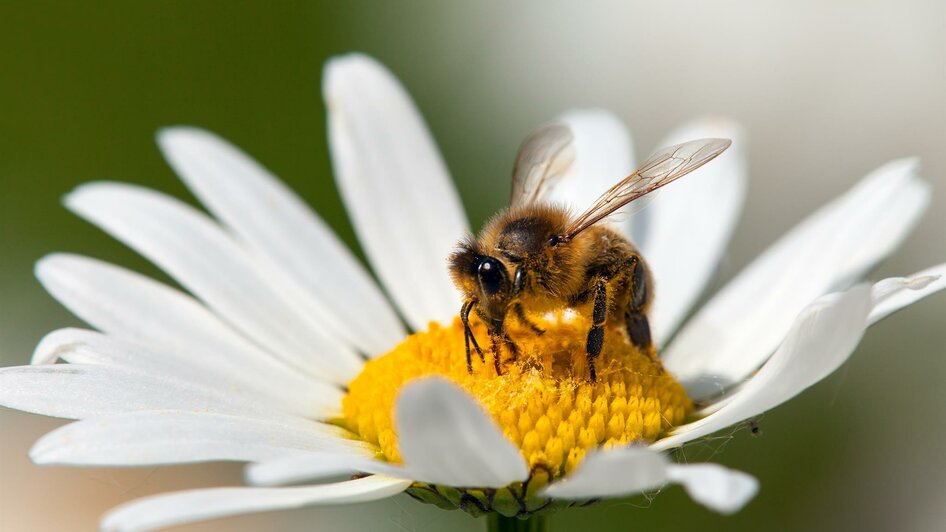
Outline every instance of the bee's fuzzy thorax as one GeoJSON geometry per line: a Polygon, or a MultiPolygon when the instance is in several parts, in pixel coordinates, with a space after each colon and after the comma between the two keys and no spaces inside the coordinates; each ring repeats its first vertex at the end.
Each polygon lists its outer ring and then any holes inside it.
{"type": "MultiPolygon", "coordinates": [[[[579,237],[572,241],[555,246],[548,246],[549,239],[562,234],[570,221],[570,213],[563,207],[550,204],[530,204],[511,207],[498,213],[485,226],[480,235],[479,242],[484,251],[498,257],[509,267],[513,258],[528,273],[526,288],[520,296],[525,299],[558,299],[574,290],[582,280],[582,258],[587,247],[586,239],[579,237]]],[[[533,301],[541,307],[540,301],[533,301]]]]}

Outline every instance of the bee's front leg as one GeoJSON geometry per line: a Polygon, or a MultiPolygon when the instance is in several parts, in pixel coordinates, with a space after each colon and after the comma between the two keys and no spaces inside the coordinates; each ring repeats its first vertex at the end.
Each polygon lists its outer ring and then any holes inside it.
{"type": "Polygon", "coordinates": [[[489,327],[491,346],[493,353],[493,359],[494,365],[497,375],[502,375],[501,364],[501,346],[506,346],[510,353],[510,361],[518,359],[518,348],[509,336],[505,330],[503,322],[498,322],[493,324],[489,327]]]}
{"type": "Polygon", "coordinates": [[[460,313],[461,321],[464,328],[464,336],[466,352],[466,361],[468,372],[472,374],[471,349],[471,345],[474,348],[482,362],[486,361],[482,350],[478,344],[469,323],[469,316],[476,303],[476,299],[469,299],[463,303],[460,313]]]}
{"type": "Polygon", "coordinates": [[[603,346],[604,336],[604,325],[607,317],[608,301],[607,281],[603,277],[599,277],[594,284],[594,298],[592,316],[592,326],[588,334],[586,342],[586,352],[590,378],[591,382],[596,382],[596,376],[595,359],[599,356],[603,346]]]}

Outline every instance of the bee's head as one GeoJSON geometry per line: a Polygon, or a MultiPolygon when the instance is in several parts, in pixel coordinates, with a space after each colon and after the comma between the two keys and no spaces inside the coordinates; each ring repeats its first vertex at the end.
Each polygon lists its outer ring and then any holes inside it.
{"type": "Polygon", "coordinates": [[[498,258],[482,253],[477,242],[473,240],[462,241],[458,249],[450,257],[449,262],[451,275],[457,287],[463,292],[465,296],[476,300],[478,311],[490,321],[501,322],[514,293],[514,284],[503,261],[498,258]]]}

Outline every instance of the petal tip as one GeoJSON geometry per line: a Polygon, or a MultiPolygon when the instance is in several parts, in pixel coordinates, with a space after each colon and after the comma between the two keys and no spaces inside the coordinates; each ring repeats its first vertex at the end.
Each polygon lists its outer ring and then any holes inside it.
{"type": "Polygon", "coordinates": [[[615,124],[622,128],[625,127],[624,121],[614,112],[604,107],[584,107],[582,108],[575,108],[566,110],[559,115],[556,119],[566,121],[578,121],[590,119],[608,122],[615,124]]]}
{"type": "Polygon", "coordinates": [[[101,180],[84,183],[77,186],[62,197],[62,202],[65,207],[72,212],[82,217],[86,217],[86,213],[93,213],[96,209],[94,204],[105,194],[107,194],[111,191],[132,188],[134,185],[112,181],[101,180]]]}
{"type": "Polygon", "coordinates": [[[707,115],[702,117],[695,119],[681,126],[677,131],[693,131],[699,133],[692,133],[697,136],[706,137],[724,138],[731,139],[737,147],[741,144],[742,140],[746,135],[746,127],[740,122],[732,118],[721,115],[707,115]]]}
{"type": "Polygon", "coordinates": [[[62,196],[61,202],[67,209],[75,213],[82,208],[82,204],[84,203],[84,198],[88,195],[90,190],[94,184],[94,182],[80,184],[62,196]]]}
{"type": "Polygon", "coordinates": [[[49,437],[52,433],[50,433],[40,438],[29,450],[28,455],[31,461],[37,465],[48,465],[54,462],[55,456],[53,452],[54,446],[50,444],[49,437]]]}
{"type": "Polygon", "coordinates": [[[902,175],[906,174],[909,178],[918,179],[918,173],[921,167],[921,159],[917,156],[908,156],[889,161],[878,169],[895,175],[902,175]]]}
{"type": "Polygon", "coordinates": [[[941,275],[926,275],[917,277],[909,278],[904,281],[904,287],[911,290],[921,290],[925,288],[942,277],[941,275]]]}
{"type": "Polygon", "coordinates": [[[708,463],[699,464],[684,464],[671,466],[668,471],[669,479],[682,485],[685,490],[693,500],[716,512],[726,515],[732,514],[743,508],[757,493],[759,489],[759,481],[754,477],[744,472],[727,468],[718,464],[708,463]]]}
{"type": "Polygon", "coordinates": [[[379,75],[390,78],[390,73],[384,65],[374,58],[361,52],[351,52],[346,54],[330,57],[323,67],[323,92],[326,99],[342,90],[352,75],[364,74],[371,75],[379,75]]]}
{"type": "Polygon", "coordinates": [[[34,266],[33,271],[34,275],[40,283],[48,292],[52,293],[51,284],[54,283],[58,276],[64,273],[68,274],[68,269],[80,267],[83,262],[88,262],[92,260],[82,256],[64,252],[54,252],[46,255],[37,260],[34,266]]]}
{"type": "Polygon", "coordinates": [[[213,139],[217,137],[210,132],[200,127],[188,125],[172,125],[159,128],[155,133],[155,140],[159,147],[162,151],[173,148],[187,141],[196,140],[213,139]]]}
{"type": "Polygon", "coordinates": [[[33,270],[35,276],[42,284],[44,278],[48,277],[50,272],[61,261],[63,253],[55,252],[54,253],[50,253],[42,257],[35,262],[33,270]]]}

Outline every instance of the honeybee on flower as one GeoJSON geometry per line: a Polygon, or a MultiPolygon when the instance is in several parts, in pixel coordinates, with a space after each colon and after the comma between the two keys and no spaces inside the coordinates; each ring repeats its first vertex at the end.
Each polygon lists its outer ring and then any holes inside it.
{"type": "MultiPolygon", "coordinates": [[[[40,464],[148,466],[216,460],[248,461],[247,487],[212,488],[148,497],[115,509],[102,520],[106,530],[141,530],[247,512],[375,500],[406,492],[418,500],[495,519],[537,519],[566,507],[680,484],[695,501],[722,513],[736,512],[753,497],[759,484],[750,475],[714,464],[675,463],[666,451],[756,416],[788,400],[832,372],[851,354],[868,325],[943,287],[946,265],[868,285],[857,282],[904,238],[925,208],[930,194],[912,159],[886,164],[777,242],[683,323],[725,249],[742,204],[746,179],[740,128],[726,121],[699,122],[682,129],[661,145],[672,146],[693,138],[732,138],[732,148],[689,178],[670,184],[642,215],[607,229],[635,243],[654,277],[655,295],[646,313],[650,341],[637,343],[619,334],[604,334],[592,381],[588,361],[589,331],[599,324],[594,312],[565,317],[560,309],[504,324],[503,332],[515,340],[518,357],[498,374],[490,361],[465,358],[467,341],[490,333],[488,323],[456,316],[463,306],[444,261],[469,228],[442,161],[418,112],[397,80],[377,62],[360,54],[335,58],[326,69],[324,89],[336,179],[364,251],[385,291],[317,216],[261,165],[212,133],[189,127],[166,128],[157,139],[167,159],[214,218],[168,196],[128,184],[84,184],[66,197],[66,206],[137,250],[176,279],[188,294],[120,267],[84,257],[56,253],[39,261],[36,275],[56,298],[94,328],[51,331],[37,347],[31,365],[0,369],[0,405],[77,421],[45,435],[30,451],[40,464]]],[[[547,201],[583,207],[633,168],[628,134],[616,117],[601,111],[580,110],[561,116],[575,160],[547,201]]]]}

